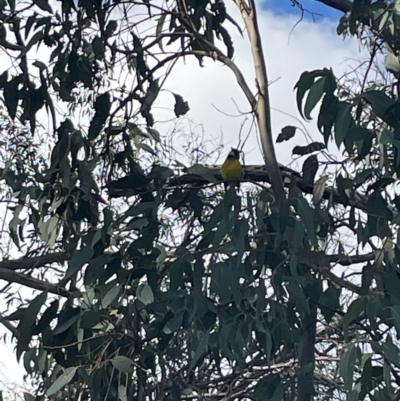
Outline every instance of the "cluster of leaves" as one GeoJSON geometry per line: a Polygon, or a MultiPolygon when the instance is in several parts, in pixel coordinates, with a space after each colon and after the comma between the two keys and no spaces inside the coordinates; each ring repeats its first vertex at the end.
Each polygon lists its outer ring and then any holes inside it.
{"type": "MultiPolygon", "coordinates": [[[[323,145],[316,142],[309,145],[301,154],[316,152],[333,142],[338,148],[342,148],[348,159],[338,164],[334,179],[339,202],[348,206],[341,218],[347,230],[357,237],[357,252],[369,247],[375,250],[375,257],[358,267],[359,282],[358,297],[350,304],[344,317],[342,329],[344,337],[340,368],[349,399],[361,400],[367,397],[378,400],[387,400],[395,396],[398,384],[397,377],[399,367],[397,357],[399,350],[398,338],[399,322],[398,318],[399,302],[397,295],[400,267],[398,263],[399,252],[398,239],[400,201],[395,184],[399,169],[399,122],[398,114],[399,102],[385,85],[380,87],[374,82],[373,87],[354,94],[339,87],[332,71],[325,69],[303,73],[296,85],[298,109],[304,118],[311,119],[311,111],[321,102],[317,123],[323,138],[323,145]],[[351,338],[350,329],[352,325],[358,332],[359,339],[351,338]]],[[[359,31],[361,22],[371,16],[369,28],[376,32],[378,23],[380,34],[375,45],[378,49],[383,42],[388,42],[391,47],[397,50],[398,33],[396,28],[399,19],[397,2],[386,4],[354,1],[353,11],[345,16],[340,23],[347,22],[349,31],[353,34],[359,31]]],[[[281,134],[281,140],[288,140],[294,133],[287,130],[281,134]]],[[[338,247],[343,251],[349,244],[339,238],[338,247]]],[[[307,159],[304,166],[308,163],[315,154],[307,159]]]]}
{"type": "MultiPolygon", "coordinates": [[[[178,34],[184,33],[188,32],[190,34],[186,45],[182,45],[182,49],[189,48],[195,51],[207,51],[205,52],[215,51],[214,43],[215,38],[222,39],[225,44],[228,58],[232,58],[234,54],[234,48],[232,40],[228,31],[222,24],[228,19],[237,26],[240,32],[240,28],[230,16],[227,12],[225,4],[222,0],[214,1],[177,1],[176,5],[179,12],[171,16],[169,29],[173,35],[168,43],[171,43],[179,38],[178,34]]],[[[200,63],[203,57],[200,53],[198,56],[200,63]]],[[[160,19],[159,24],[163,24],[165,19],[160,19]]]]}
{"type": "Polygon", "coordinates": [[[215,393],[234,390],[262,400],[267,388],[271,399],[277,399],[284,393],[292,400],[297,386],[312,386],[303,371],[301,384],[295,383],[289,369],[281,369],[281,374],[268,375],[271,371],[268,367],[276,361],[286,362],[298,358],[303,343],[304,321],[307,315],[316,313],[314,305],[319,305],[329,323],[339,303],[340,290],[330,285],[326,290],[306,261],[321,236],[312,221],[313,211],[298,191],[292,190],[290,201],[278,211],[264,214],[270,200],[248,201],[248,214],[241,213],[241,199],[232,191],[228,191],[222,200],[216,198],[211,208],[201,191],[195,189],[183,194],[183,201],[177,202],[177,189],[167,199],[167,205],[177,212],[186,213],[187,217],[178,220],[189,232],[178,246],[167,249],[160,245],[162,238],[158,226],[167,222],[156,217],[165,196],[161,187],[153,187],[151,200],[139,200],[124,214],[126,238],[116,252],[105,251],[110,239],[111,226],[115,235],[117,220],[105,210],[103,227],[93,228],[82,240],[82,247],[69,262],[65,280],[76,274],[85,286],[85,293],[63,304],[56,300],[47,305],[45,292],[39,295],[25,308],[21,308],[7,319],[19,322],[17,356],[24,354],[24,365],[30,374],[43,378],[42,389],[49,395],[81,397],[88,393],[93,400],[116,397],[181,399],[184,395],[209,393],[211,387],[215,393]],[[294,229],[293,242],[281,241],[288,226],[294,229]],[[243,383],[229,390],[226,374],[243,383]],[[29,343],[39,335],[40,343],[29,343]],[[41,319],[35,319],[41,309],[41,319]]]}
{"type": "MultiPolygon", "coordinates": [[[[396,240],[400,202],[393,186],[400,168],[398,102],[383,89],[364,91],[356,96],[346,95],[329,69],[303,73],[296,86],[299,111],[306,120],[321,100],[318,122],[323,141],[296,148],[294,154],[310,155],[303,165],[303,181],[291,176],[287,198],[277,205],[268,190],[250,192],[242,198],[232,189],[221,195],[220,186],[183,185],[196,182],[216,184],[218,180],[203,165],[190,169],[186,177],[177,177],[174,169],[152,163],[162,141],[154,126],[152,107],[162,85],[157,73],[167,64],[168,56],[150,67],[149,59],[157,44],[163,53],[163,37],[182,43],[174,58],[190,51],[201,58],[215,50],[214,36],[221,37],[231,58],[234,46],[223,24],[229,17],[222,2],[177,1],[170,11],[146,1],[143,6],[150,19],[158,18],[153,36],[143,38],[134,16],[139,5],[122,6],[120,2],[62,1],[60,12],[54,12],[46,0],[37,0],[21,12],[13,2],[1,3],[0,46],[17,53],[18,73],[0,75],[0,88],[9,116],[28,126],[31,135],[40,130],[35,120],[45,106],[56,129],[49,161],[30,166],[34,174],[21,171],[21,164],[8,166],[3,175],[18,204],[8,230],[21,251],[28,246],[47,255],[26,266],[0,263],[0,278],[9,277],[3,271],[18,271],[12,278],[41,291],[29,302],[7,316],[7,323],[15,324],[16,353],[37,385],[37,399],[181,399],[213,395],[229,399],[294,400],[302,394],[351,399],[393,399],[400,384],[396,332],[400,332],[399,249],[396,240]],[[317,179],[319,153],[333,142],[349,156],[333,175],[317,179]],[[50,64],[36,62],[37,76],[33,79],[27,56],[34,45],[51,47],[50,64]],[[122,64],[133,77],[131,88],[115,87],[110,78],[122,64]],[[55,98],[68,105],[71,116],[56,126],[55,98]],[[358,281],[351,281],[343,267],[338,276],[331,266],[358,266],[358,281]],[[48,266],[64,265],[60,281],[48,266]],[[87,117],[86,129],[75,123],[76,114],[87,117]],[[23,30],[16,14],[27,15],[23,30]],[[311,186],[314,191],[312,200],[303,191],[311,186]],[[27,242],[22,232],[27,228],[31,233],[27,242]],[[162,31],[169,18],[168,33],[162,31]],[[335,188],[327,187],[330,177],[335,188]],[[349,242],[349,234],[358,240],[349,242]]],[[[382,2],[354,1],[353,11],[343,21],[352,34],[368,15],[386,19],[379,30],[396,23],[396,2],[385,8],[382,2]]],[[[185,101],[175,93],[175,115],[182,115],[189,109],[185,101]]],[[[280,140],[289,140],[296,132],[290,127],[283,130],[280,140]]]]}

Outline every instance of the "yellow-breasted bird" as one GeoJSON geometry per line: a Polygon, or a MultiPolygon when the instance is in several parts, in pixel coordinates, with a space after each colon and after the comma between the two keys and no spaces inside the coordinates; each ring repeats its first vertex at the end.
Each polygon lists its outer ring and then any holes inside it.
{"type": "Polygon", "coordinates": [[[235,185],[239,187],[240,181],[243,177],[243,169],[240,160],[240,150],[232,148],[221,168],[221,175],[224,181],[225,188],[231,184],[235,185]]]}

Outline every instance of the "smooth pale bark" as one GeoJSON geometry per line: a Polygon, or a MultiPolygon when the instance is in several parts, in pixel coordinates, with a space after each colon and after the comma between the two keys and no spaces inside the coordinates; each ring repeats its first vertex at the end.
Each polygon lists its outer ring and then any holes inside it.
{"type": "Polygon", "coordinates": [[[240,0],[234,0],[240,11],[245,24],[248,35],[251,48],[255,71],[257,88],[256,103],[253,109],[258,125],[264,160],[269,174],[274,195],[278,204],[280,199],[285,196],[285,192],[275,152],[274,144],[271,125],[271,117],[269,96],[268,83],[268,78],[266,65],[257,18],[256,6],[253,0],[247,2],[240,0]]]}

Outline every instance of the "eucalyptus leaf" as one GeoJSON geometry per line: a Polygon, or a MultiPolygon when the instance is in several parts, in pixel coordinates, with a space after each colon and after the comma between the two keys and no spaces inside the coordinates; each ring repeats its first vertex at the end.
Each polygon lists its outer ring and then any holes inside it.
{"type": "Polygon", "coordinates": [[[65,369],[64,371],[47,390],[46,392],[48,396],[50,396],[56,393],[65,386],[71,382],[74,377],[78,367],[74,366],[76,367],[70,367],[65,369]]]}

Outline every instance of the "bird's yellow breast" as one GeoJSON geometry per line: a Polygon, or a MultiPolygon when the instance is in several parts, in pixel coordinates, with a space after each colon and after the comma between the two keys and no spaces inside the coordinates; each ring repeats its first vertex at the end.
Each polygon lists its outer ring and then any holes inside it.
{"type": "Polygon", "coordinates": [[[224,163],[221,168],[221,175],[224,181],[231,182],[237,181],[243,178],[243,172],[241,164],[239,160],[234,158],[228,158],[224,163]]]}

